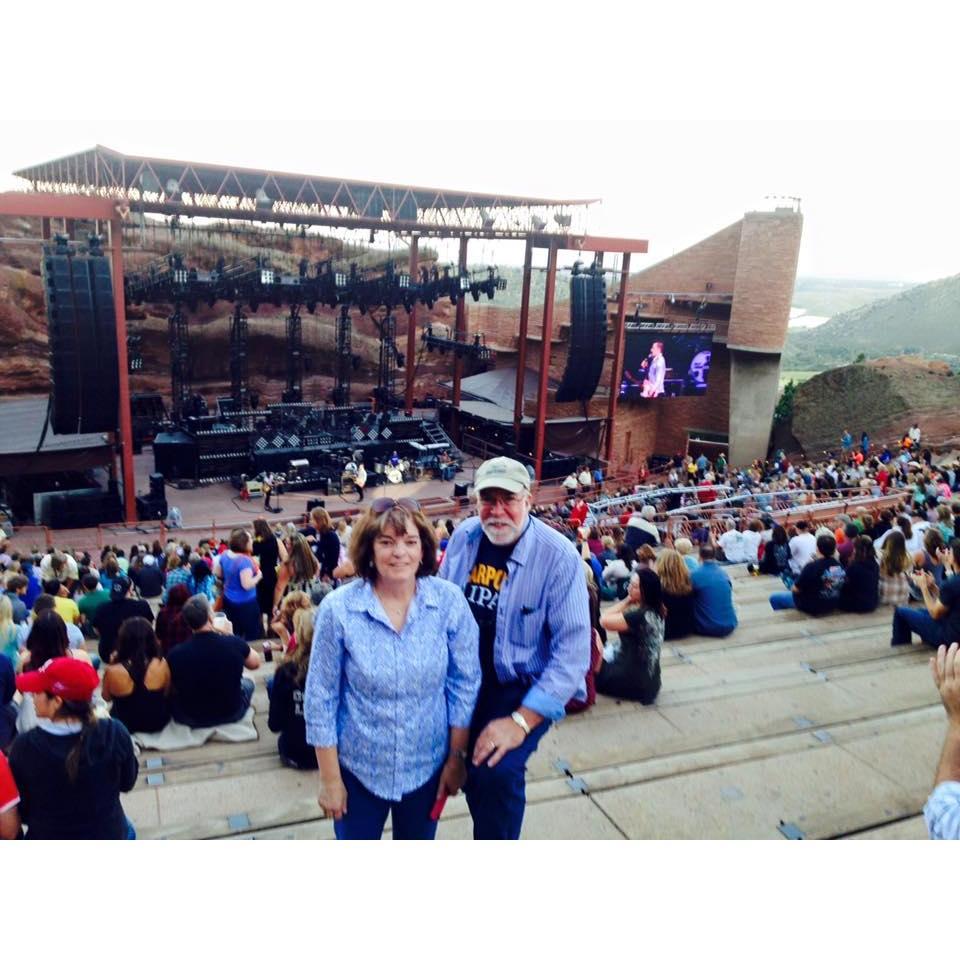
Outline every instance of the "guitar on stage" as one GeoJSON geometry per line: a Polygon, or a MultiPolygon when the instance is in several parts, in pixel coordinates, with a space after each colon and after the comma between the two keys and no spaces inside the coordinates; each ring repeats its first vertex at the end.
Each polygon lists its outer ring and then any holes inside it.
{"type": "Polygon", "coordinates": [[[358,495],[357,500],[359,502],[363,500],[363,490],[367,481],[367,474],[362,461],[350,460],[345,467],[341,479],[341,488],[345,494],[345,486],[352,486],[356,491],[358,495]]]}
{"type": "Polygon", "coordinates": [[[263,476],[261,488],[264,498],[264,507],[265,511],[271,511],[271,498],[275,484],[274,476],[271,472],[263,476]]]}

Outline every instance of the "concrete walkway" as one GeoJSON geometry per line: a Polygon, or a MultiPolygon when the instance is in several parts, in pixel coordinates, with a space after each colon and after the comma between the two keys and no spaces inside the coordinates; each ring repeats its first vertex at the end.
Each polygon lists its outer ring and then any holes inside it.
{"type": "MultiPolygon", "coordinates": [[[[921,810],[932,781],[944,727],[942,708],[930,678],[927,648],[889,648],[891,607],[866,615],[841,614],[816,621],[794,611],[772,612],[766,598],[779,584],[771,578],[753,578],[734,566],[732,573],[742,626],[724,641],[695,637],[666,644],[662,658],[663,688],[654,707],[602,698],[588,713],[567,719],[549,731],[530,763],[523,839],[724,838],[924,838],[921,810]]],[[[272,663],[255,673],[258,741],[244,744],[214,744],[168,755],[142,754],[140,783],[123,802],[141,837],[331,839],[333,827],[317,807],[315,775],[285,769],[276,756],[276,736],[266,731],[266,682],[272,663]]],[[[448,802],[437,836],[444,839],[467,839],[472,830],[463,796],[448,802]]]]}

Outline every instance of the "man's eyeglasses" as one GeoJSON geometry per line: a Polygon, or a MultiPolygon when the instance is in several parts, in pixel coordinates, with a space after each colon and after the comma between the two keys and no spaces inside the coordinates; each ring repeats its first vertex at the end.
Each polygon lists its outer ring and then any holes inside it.
{"type": "Polygon", "coordinates": [[[490,491],[483,491],[478,495],[481,503],[486,506],[494,506],[501,503],[504,507],[510,507],[518,504],[524,499],[521,495],[510,493],[502,493],[490,491]]]}
{"type": "Polygon", "coordinates": [[[375,499],[371,504],[371,509],[374,515],[380,515],[396,507],[398,507],[412,513],[417,513],[421,512],[421,508],[419,504],[415,499],[404,497],[396,499],[384,497],[375,499]]]}

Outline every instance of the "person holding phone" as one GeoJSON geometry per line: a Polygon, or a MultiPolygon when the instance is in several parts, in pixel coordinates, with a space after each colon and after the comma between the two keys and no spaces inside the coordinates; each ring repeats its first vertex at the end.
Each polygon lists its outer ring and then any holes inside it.
{"type": "Polygon", "coordinates": [[[379,839],[389,812],[395,839],[434,839],[438,801],[458,793],[466,781],[469,728],[480,684],[477,626],[461,589],[437,577],[437,539],[433,528],[414,499],[378,498],[355,526],[349,551],[358,579],[330,593],[319,607],[306,682],[304,710],[308,743],[315,747],[319,774],[318,803],[333,818],[337,839],[379,839]]]}

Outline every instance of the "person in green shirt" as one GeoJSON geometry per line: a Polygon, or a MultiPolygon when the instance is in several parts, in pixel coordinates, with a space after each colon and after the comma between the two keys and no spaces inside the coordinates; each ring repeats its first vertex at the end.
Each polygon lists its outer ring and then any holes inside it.
{"type": "Polygon", "coordinates": [[[93,624],[96,612],[100,605],[110,600],[110,593],[102,588],[98,576],[92,572],[83,576],[81,582],[84,592],[76,601],[82,618],[81,628],[86,636],[96,636],[93,624]]]}

